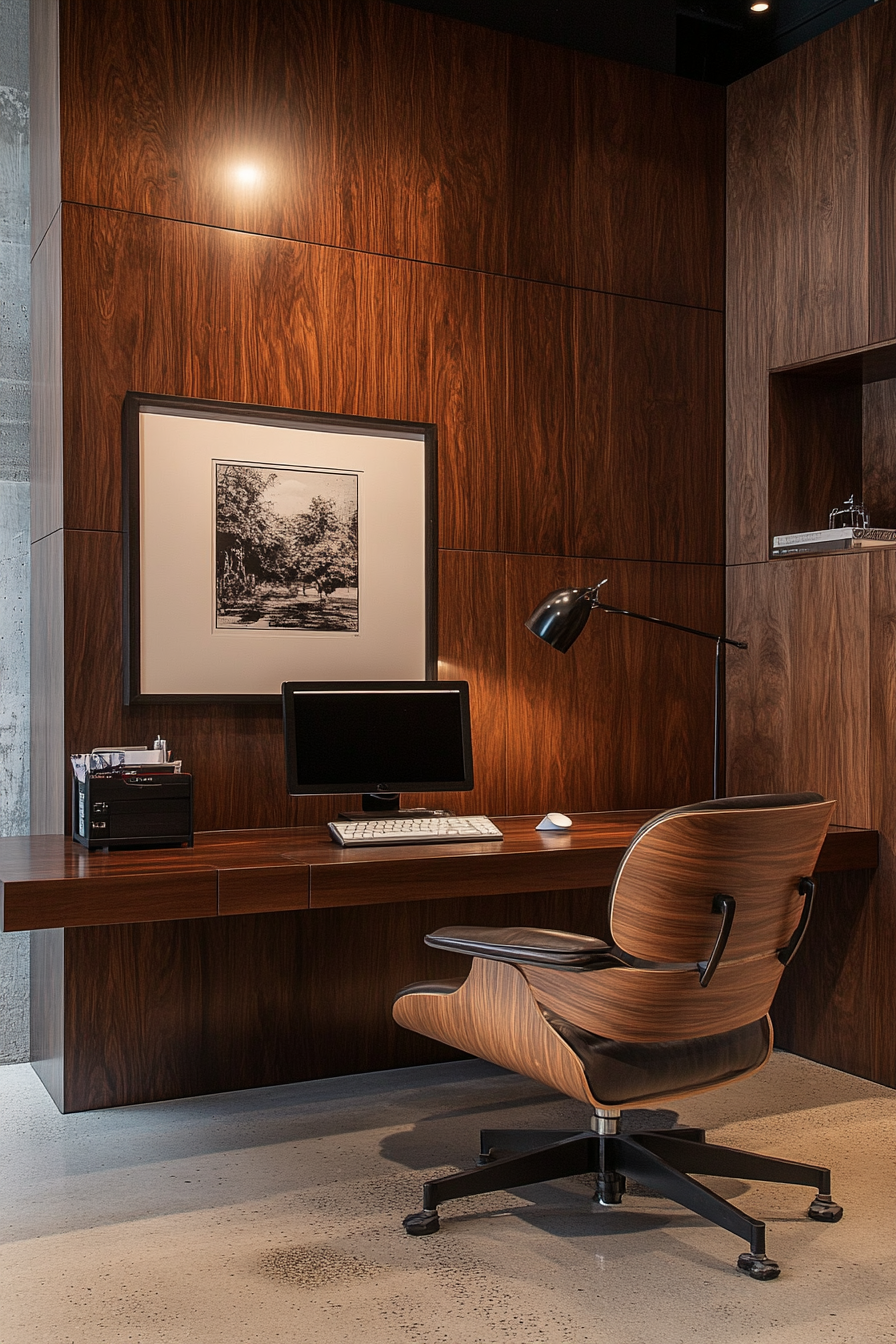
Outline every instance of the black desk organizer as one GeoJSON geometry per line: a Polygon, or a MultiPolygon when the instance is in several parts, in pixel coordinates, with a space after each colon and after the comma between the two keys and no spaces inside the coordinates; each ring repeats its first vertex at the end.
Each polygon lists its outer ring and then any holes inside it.
{"type": "Polygon", "coordinates": [[[72,797],[72,837],[90,850],[193,845],[193,780],[191,775],[154,770],[151,766],[133,766],[87,773],[84,781],[74,778],[72,797]]]}

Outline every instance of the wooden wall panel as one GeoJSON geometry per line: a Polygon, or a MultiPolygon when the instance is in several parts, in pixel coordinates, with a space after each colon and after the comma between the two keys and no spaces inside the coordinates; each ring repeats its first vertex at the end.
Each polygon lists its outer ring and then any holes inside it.
{"type": "Polygon", "coordinates": [[[575,308],[576,419],[572,503],[574,510],[574,554],[719,564],[723,562],[723,330],[721,316],[712,312],[578,293],[575,308]]]}
{"type": "Polygon", "coordinates": [[[607,603],[708,630],[722,630],[724,618],[721,568],[516,556],[508,558],[508,696],[508,780],[524,780],[531,810],[580,810],[673,805],[712,796],[712,712],[714,644],[675,631],[652,628],[632,619],[595,612],[582,636],[566,655],[554,651],[523,627],[524,618],[552,589],[589,585],[606,576],[610,581],[603,591],[607,603]]]}
{"type": "Polygon", "coordinates": [[[729,657],[727,673],[728,790],[731,794],[812,789],[839,801],[833,821],[851,826],[872,826],[869,772],[869,554],[810,556],[730,568],[728,580],[728,634],[749,643],[749,650],[729,657]]]}
{"type": "Polygon", "coordinates": [[[116,0],[68,1],[62,8],[65,200],[533,278],[575,283],[662,300],[721,307],[722,282],[720,145],[725,121],[721,91],[373,0],[259,0],[254,4],[150,0],[123,7],[116,0]],[[239,185],[233,171],[245,162],[259,166],[256,185],[239,185]]]}
{"type": "Polygon", "coordinates": [[[867,207],[869,176],[867,63],[869,42],[866,15],[859,15],[759,70],[729,89],[728,102],[728,538],[729,563],[748,563],[766,557],[767,370],[866,344],[868,337],[868,250],[867,207]]]}
{"type": "Polygon", "coordinates": [[[896,428],[896,379],[887,379],[869,384],[862,388],[862,497],[874,526],[896,528],[896,428]]]}
{"type": "Polygon", "coordinates": [[[465,975],[469,960],[425,947],[422,937],[437,926],[468,923],[523,924],[571,929],[599,937],[607,935],[607,891],[588,890],[446,901],[370,908],[337,909],[69,930],[50,932],[64,945],[70,971],[62,1109],[72,1111],[424,1063],[458,1057],[458,1053],[398,1027],[391,1018],[391,1003],[397,988],[417,980],[465,975]]]}
{"type": "Polygon", "coordinates": [[[896,98],[892,95],[896,84],[896,14],[892,4],[878,4],[868,13],[866,21],[869,35],[869,115],[870,119],[869,178],[869,342],[896,339],[896,98]]]}
{"type": "Polygon", "coordinates": [[[587,288],[718,309],[724,307],[724,194],[721,190],[725,154],[724,91],[715,87],[580,54],[575,54],[574,282],[587,288]]]}

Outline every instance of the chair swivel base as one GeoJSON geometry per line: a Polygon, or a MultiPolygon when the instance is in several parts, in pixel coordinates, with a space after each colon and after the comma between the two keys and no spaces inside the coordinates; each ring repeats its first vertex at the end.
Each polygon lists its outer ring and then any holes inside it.
{"type": "Polygon", "coordinates": [[[628,1176],[749,1242],[750,1250],[739,1256],[736,1268],[754,1278],[764,1280],[777,1278],[781,1269],[766,1253],[765,1223],[752,1218],[693,1178],[693,1173],[742,1179],[770,1181],[814,1187],[818,1193],[806,1213],[817,1221],[837,1222],[843,1210],[830,1199],[830,1170],[707,1143],[702,1129],[680,1129],[599,1135],[592,1132],[483,1130],[477,1167],[424,1184],[422,1212],[407,1216],[403,1223],[409,1235],[428,1235],[440,1230],[438,1206],[447,1200],[588,1173],[597,1176],[596,1197],[604,1204],[620,1203],[628,1176]],[[495,1157],[495,1152],[511,1152],[511,1156],[495,1157]]]}

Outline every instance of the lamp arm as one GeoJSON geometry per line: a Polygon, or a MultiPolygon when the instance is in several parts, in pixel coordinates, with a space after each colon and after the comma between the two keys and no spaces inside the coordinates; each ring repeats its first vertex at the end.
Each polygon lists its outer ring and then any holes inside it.
{"type": "Polygon", "coordinates": [[[626,615],[633,618],[671,628],[738,648],[747,649],[746,643],[730,639],[726,637],[654,617],[645,615],[605,604],[600,601],[598,590],[594,589],[595,596],[592,602],[592,609],[605,611],[609,613],[626,615]]]}

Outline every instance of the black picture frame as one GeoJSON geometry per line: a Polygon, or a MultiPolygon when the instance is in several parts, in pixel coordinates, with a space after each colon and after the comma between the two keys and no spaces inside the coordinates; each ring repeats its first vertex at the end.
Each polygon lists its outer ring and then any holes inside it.
{"type": "MultiPolygon", "coordinates": [[[[226,432],[232,441],[241,427],[307,431],[310,435],[349,436],[357,448],[367,454],[378,482],[376,494],[382,505],[389,493],[389,468],[386,458],[388,447],[378,448],[377,440],[392,442],[406,469],[408,460],[417,460],[415,445],[419,448],[419,466],[413,467],[423,480],[415,479],[422,516],[405,529],[414,539],[414,565],[409,577],[400,577],[405,568],[371,563],[371,570],[395,572],[396,584],[413,583],[412,611],[421,619],[408,636],[414,641],[413,674],[398,666],[399,675],[363,676],[365,655],[359,645],[353,661],[346,657],[342,676],[340,672],[339,638],[320,640],[321,631],[314,631],[316,649],[332,644],[335,675],[319,676],[321,659],[326,663],[326,653],[317,652],[307,680],[437,680],[438,582],[437,428],[434,424],[335,414],[253,404],[178,397],[130,391],[124,397],[122,411],[123,556],[123,698],[125,704],[234,702],[280,704],[282,681],[303,678],[299,655],[307,629],[276,630],[284,649],[283,665],[271,679],[271,689],[221,689],[221,666],[227,664],[227,641],[220,641],[208,689],[197,688],[195,674],[188,690],[178,689],[178,667],[171,667],[171,690],[160,683],[159,666],[165,664],[164,638],[157,612],[149,619],[143,605],[154,564],[189,531],[173,520],[169,539],[159,536],[158,508],[153,523],[147,499],[152,493],[147,484],[152,475],[147,460],[153,451],[143,440],[143,432],[151,424],[155,438],[168,432],[167,422],[202,421],[229,427],[226,432]],[[144,636],[151,647],[152,673],[146,667],[144,636]]],[[[400,548],[401,531],[376,514],[376,500],[370,501],[370,525],[355,533],[360,567],[364,546],[376,547],[375,533],[395,539],[400,548]]],[[[388,582],[381,574],[375,611],[369,622],[371,649],[375,648],[377,613],[389,612],[388,582]]],[[[330,472],[331,476],[352,474],[351,468],[290,465],[280,466],[279,456],[274,452],[274,469],[284,472],[330,472]]],[[[235,461],[240,465],[268,469],[273,465],[249,446],[235,461]]],[[[168,481],[175,510],[184,503],[180,491],[196,487],[176,479],[168,481]]],[[[220,599],[215,591],[217,568],[212,568],[209,602],[218,614],[220,599]]],[[[179,583],[171,585],[172,603],[186,601],[179,583]]],[[[408,624],[407,610],[395,611],[395,618],[402,629],[408,624]]],[[[189,454],[171,458],[175,477],[189,454]]],[[[197,503],[215,511],[214,493],[197,503]]],[[[361,581],[356,580],[356,607],[360,612],[361,581]]],[[[190,428],[182,423],[172,433],[186,434],[190,428]]],[[[213,521],[212,545],[220,540],[213,521]]],[[[172,643],[171,658],[176,661],[179,649],[172,643]]],[[[193,570],[188,568],[183,577],[191,583],[193,570]]],[[[243,663],[252,657],[243,650],[239,656],[243,663]]],[[[202,517],[200,526],[209,527],[208,518],[202,517]]],[[[238,633],[245,634],[249,628],[241,624],[238,633]]],[[[200,520],[201,508],[190,515],[200,520]]],[[[186,621],[188,631],[197,623],[186,621]]],[[[272,631],[266,628],[259,633],[271,635],[272,631]]],[[[194,605],[201,599],[192,594],[194,605]]],[[[332,443],[349,441],[335,438],[332,443]]]]}

